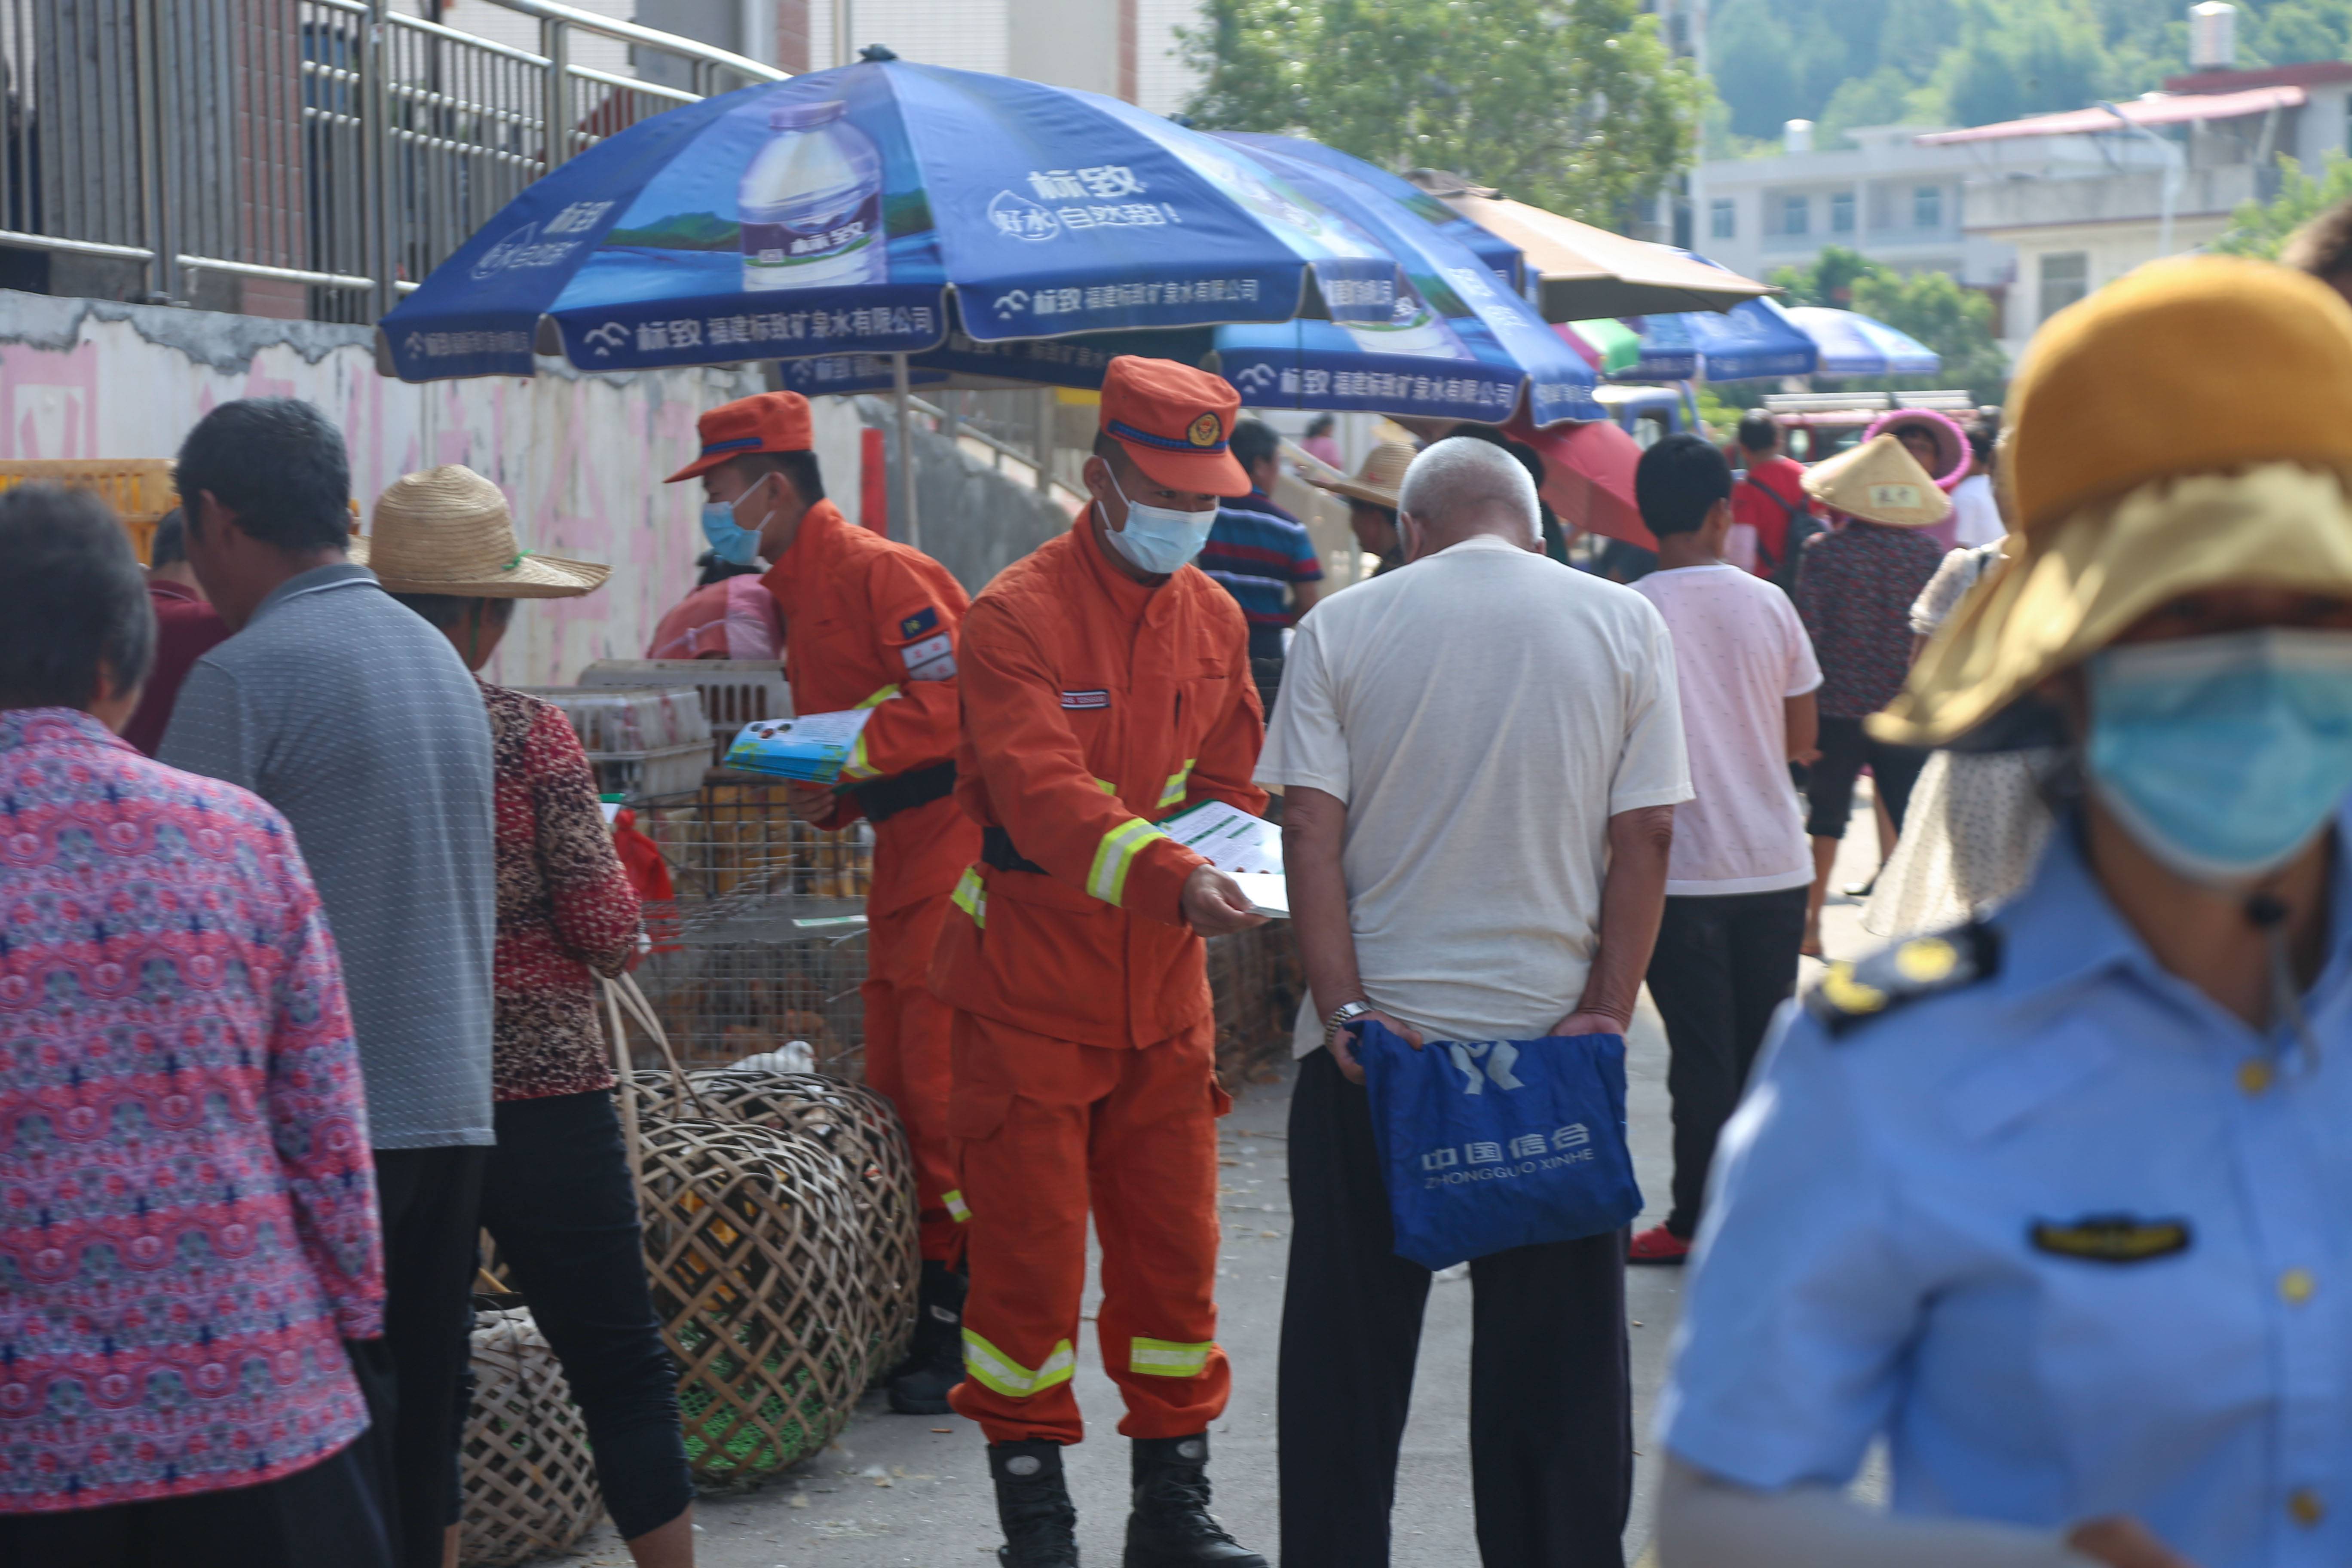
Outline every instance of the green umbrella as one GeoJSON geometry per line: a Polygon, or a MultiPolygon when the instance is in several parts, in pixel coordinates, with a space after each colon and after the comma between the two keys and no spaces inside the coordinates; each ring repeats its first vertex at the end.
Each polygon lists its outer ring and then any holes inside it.
{"type": "Polygon", "coordinates": [[[1637,333],[1615,317],[1604,317],[1570,322],[1559,329],[1563,334],[1571,333],[1591,352],[1586,357],[1601,374],[1614,374],[1633,368],[1643,356],[1642,341],[1637,333]]]}

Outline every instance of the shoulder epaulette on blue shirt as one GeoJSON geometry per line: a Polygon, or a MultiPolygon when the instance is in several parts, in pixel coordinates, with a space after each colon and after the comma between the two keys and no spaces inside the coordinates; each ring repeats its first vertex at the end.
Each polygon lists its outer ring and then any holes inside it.
{"type": "Polygon", "coordinates": [[[2000,951],[1999,933],[1990,926],[1975,922],[1942,932],[1908,938],[1860,961],[1832,963],[1819,984],[1805,996],[1805,1008],[1834,1038],[1911,1003],[1959,989],[1993,976],[1999,972],[2000,951]]]}

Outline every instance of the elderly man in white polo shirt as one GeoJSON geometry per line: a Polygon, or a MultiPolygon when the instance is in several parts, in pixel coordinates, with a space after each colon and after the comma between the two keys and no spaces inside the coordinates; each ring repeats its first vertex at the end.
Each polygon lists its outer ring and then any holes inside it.
{"type": "MultiPolygon", "coordinates": [[[[1656,609],[1636,594],[1537,554],[1538,508],[1528,473],[1498,447],[1451,438],[1421,453],[1404,477],[1398,520],[1407,566],[1327,598],[1299,626],[1256,779],[1282,791],[1291,907],[1313,998],[1300,1020],[1288,1158],[1295,1226],[1284,1320],[1279,1402],[1284,1568],[1374,1568],[1387,1562],[1394,1476],[1430,1274],[1396,1256],[1363,1079],[1339,1024],[1370,1015],[1413,1040],[1519,1038],[1626,1030],[1659,924],[1675,804],[1691,798],[1670,637],[1656,609]]],[[[1633,1474],[1621,1233],[1500,1252],[1475,1261],[1471,1454],[1481,1556],[1489,1568],[1573,1568],[1618,1563],[1633,1474]]]]}

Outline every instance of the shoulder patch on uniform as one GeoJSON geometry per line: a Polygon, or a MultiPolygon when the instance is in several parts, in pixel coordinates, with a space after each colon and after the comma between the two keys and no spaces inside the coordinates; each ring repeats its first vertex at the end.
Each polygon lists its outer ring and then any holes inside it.
{"type": "Polygon", "coordinates": [[[2037,1251],[2097,1263],[2129,1264],[2149,1261],[2188,1250],[2192,1236],[2187,1221],[2179,1218],[2146,1219],[2127,1215],[2095,1215],[2066,1222],[2036,1221],[2029,1229],[2029,1240],[2037,1251]]]}
{"type": "Polygon", "coordinates": [[[1831,963],[1820,984],[1805,996],[1806,1009],[1834,1038],[1916,1000],[1963,988],[1998,973],[2000,941],[1994,928],[1975,922],[1948,931],[1908,938],[1860,961],[1831,963]]]}
{"type": "Polygon", "coordinates": [[[910,640],[936,628],[940,616],[935,606],[927,606],[923,610],[901,619],[898,628],[902,638],[910,640]]]}

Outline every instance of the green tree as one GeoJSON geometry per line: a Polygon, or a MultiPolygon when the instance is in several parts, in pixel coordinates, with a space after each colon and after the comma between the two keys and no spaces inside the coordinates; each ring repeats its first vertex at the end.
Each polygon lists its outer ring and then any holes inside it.
{"type": "Polygon", "coordinates": [[[1854,379],[1845,384],[1858,389],[1964,388],[1981,403],[1997,403],[2003,397],[2009,373],[2007,359],[1994,336],[1990,300],[1980,291],[1965,288],[1945,272],[1927,272],[1906,277],[1847,247],[1826,247],[1811,267],[1777,268],[1769,280],[1789,291],[1787,303],[1854,310],[1909,335],[1939,354],[1943,364],[1933,377],[1854,379]]]}
{"type": "Polygon", "coordinates": [[[1903,72],[1890,65],[1867,77],[1850,78],[1834,91],[1822,117],[1816,144],[1825,149],[1841,143],[1851,128],[1903,123],[1909,112],[1916,87],[1903,72]]]}
{"type": "Polygon", "coordinates": [[[1684,62],[1672,57],[1637,0],[1482,0],[1473,6],[1443,0],[1208,0],[1202,27],[1186,31],[1185,51],[1205,79],[1188,112],[1203,127],[1298,133],[1387,167],[1444,166],[1537,205],[1616,227],[1689,162],[1707,87],[1684,62]]]}
{"type": "Polygon", "coordinates": [[[1738,136],[1770,140],[1777,145],[1786,120],[1806,117],[1811,108],[1799,80],[1795,61],[1796,45],[1792,32],[1774,13],[1769,0],[1729,0],[1712,19],[1709,31],[1710,67],[1717,90],[1730,109],[1730,130],[1738,136]]]}
{"type": "Polygon", "coordinates": [[[2080,108],[2108,89],[2103,79],[2106,62],[2096,24],[2067,5],[1996,5],[1978,0],[1958,44],[1945,53],[1935,77],[1954,119],[1962,125],[1984,124],[2045,111],[2080,108]]]}
{"type": "Polygon", "coordinates": [[[1965,388],[1980,404],[2003,401],[2009,374],[2009,363],[1994,334],[1991,300],[1980,290],[1965,288],[1947,272],[1923,272],[1906,278],[1882,271],[1857,278],[1853,286],[1853,309],[1905,332],[1937,353],[1943,362],[1937,374],[1910,382],[1916,387],[1930,384],[1938,388],[1965,388]]]}
{"type": "Polygon", "coordinates": [[[1787,290],[1786,304],[1853,309],[1853,289],[1858,279],[1874,276],[1894,277],[1892,269],[1848,247],[1832,245],[1824,247],[1811,266],[1804,268],[1783,267],[1775,270],[1767,280],[1787,290]]]}
{"type": "Polygon", "coordinates": [[[2248,202],[2235,211],[2231,228],[2206,248],[2215,252],[2275,259],[2293,233],[2323,211],[2352,198],[2352,159],[2331,150],[2320,177],[2307,176],[2293,158],[2280,157],[2281,185],[2278,194],[2269,204],[2248,202]]]}

